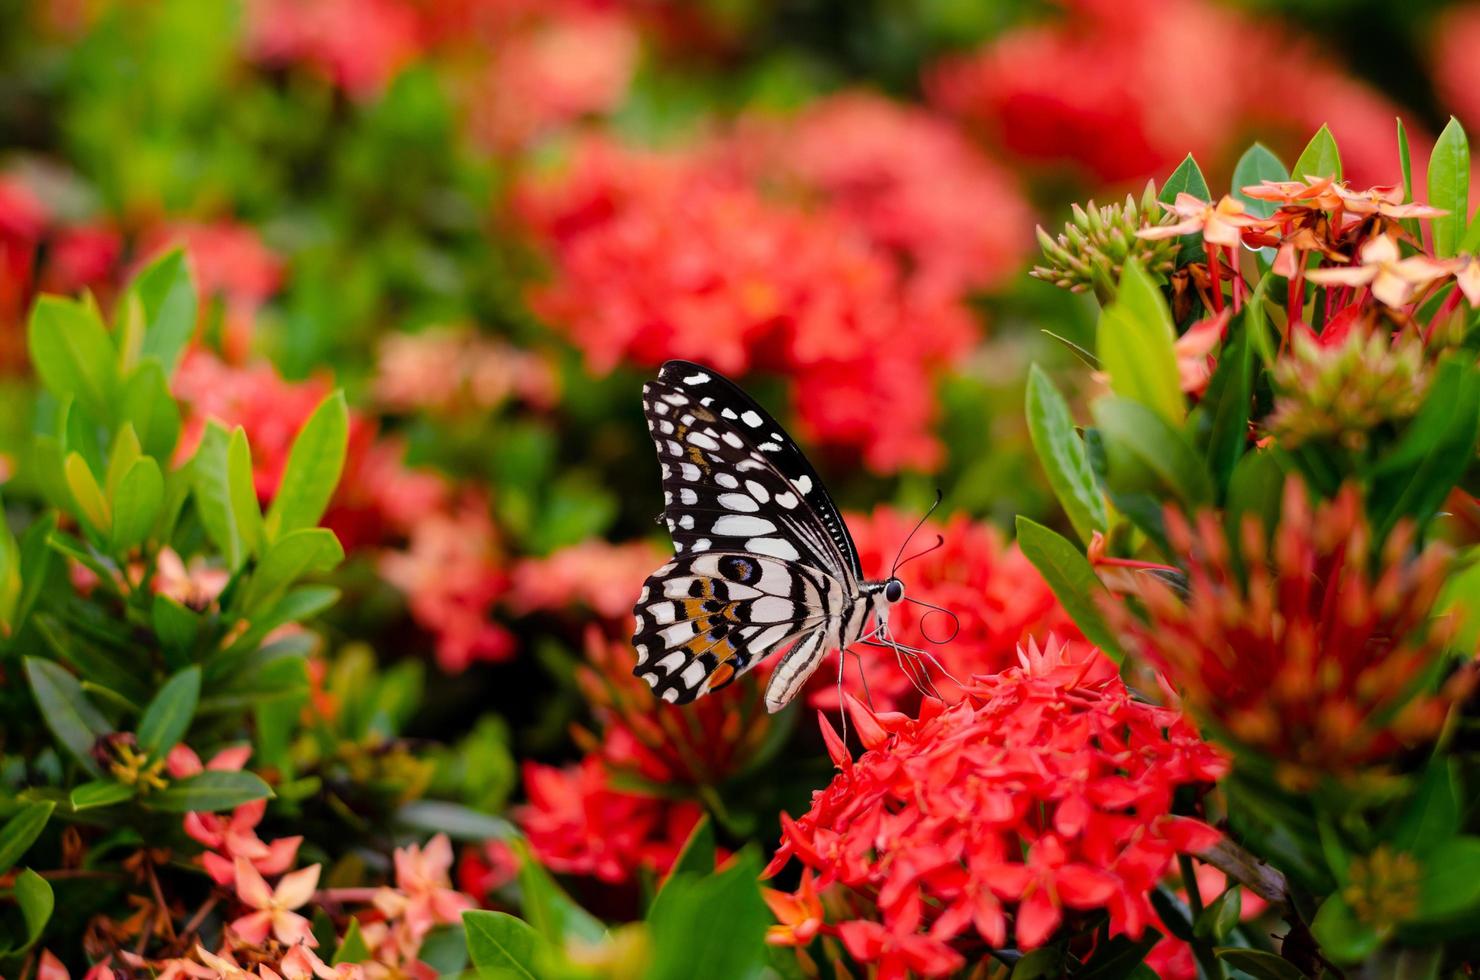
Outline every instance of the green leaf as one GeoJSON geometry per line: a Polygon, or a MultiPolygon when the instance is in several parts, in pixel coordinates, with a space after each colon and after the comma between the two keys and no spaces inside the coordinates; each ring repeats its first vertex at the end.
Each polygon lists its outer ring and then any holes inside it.
{"type": "Polygon", "coordinates": [[[1469,194],[1470,154],[1467,137],[1460,122],[1452,116],[1436,141],[1430,157],[1427,175],[1429,205],[1448,211],[1446,215],[1431,220],[1432,236],[1435,255],[1442,258],[1454,255],[1465,236],[1469,194]]]}
{"type": "Polygon", "coordinates": [[[170,665],[174,668],[188,664],[198,638],[201,625],[201,617],[190,609],[162,593],[156,593],[151,606],[151,624],[170,665]]]}
{"type": "Polygon", "coordinates": [[[141,457],[142,453],[140,442],[131,425],[125,422],[114,437],[106,471],[102,485],[106,495],[110,499],[115,495],[123,477],[130,466],[141,457]]]}
{"type": "Polygon", "coordinates": [[[761,970],[765,960],[765,932],[773,920],[760,894],[758,883],[759,863],[752,850],[745,850],[729,869],[703,877],[677,876],[667,888],[672,900],[654,904],[649,920],[653,960],[644,980],[686,980],[693,977],[749,977],[761,970]]]}
{"type": "MultiPolygon", "coordinates": [[[[1160,192],[1159,201],[1168,204],[1174,203],[1178,193],[1187,193],[1203,201],[1211,200],[1211,191],[1195,159],[1190,153],[1167,179],[1160,192]]],[[[1189,263],[1203,260],[1206,254],[1201,235],[1195,233],[1181,236],[1179,240],[1180,246],[1177,253],[1177,264],[1178,268],[1189,263]]]]}
{"type": "Polygon", "coordinates": [[[1339,149],[1327,125],[1323,125],[1312,138],[1300,155],[1291,170],[1291,175],[1299,181],[1309,177],[1331,177],[1338,180],[1343,177],[1339,149]]]}
{"type": "Polygon", "coordinates": [[[1097,353],[1103,367],[1109,373],[1111,389],[1156,411],[1172,424],[1179,424],[1186,414],[1174,347],[1176,336],[1170,313],[1158,287],[1136,261],[1127,259],[1116,299],[1100,315],[1097,337],[1097,353]]]}
{"type": "Polygon", "coordinates": [[[46,825],[55,807],[55,803],[51,801],[39,801],[25,804],[0,827],[0,875],[5,874],[25,853],[39,837],[46,825]]]}
{"type": "Polygon", "coordinates": [[[251,454],[244,429],[238,425],[231,433],[227,449],[227,476],[232,512],[235,518],[243,549],[249,554],[257,553],[262,540],[262,517],[254,483],[251,454]]]}
{"type": "Polygon", "coordinates": [[[21,549],[4,517],[4,500],[0,498],[0,635],[14,634],[15,615],[22,596],[22,566],[21,549]]]}
{"type": "Polygon", "coordinates": [[[1461,828],[1462,809],[1458,773],[1454,759],[1440,756],[1430,761],[1412,799],[1401,815],[1390,839],[1393,846],[1400,851],[1422,855],[1430,848],[1453,838],[1461,828]]]}
{"type": "Polygon", "coordinates": [[[1140,403],[1122,398],[1101,398],[1092,406],[1097,428],[1105,441],[1113,472],[1117,451],[1124,451],[1156,475],[1190,507],[1208,504],[1212,498],[1212,484],[1206,467],[1181,433],[1156,414],[1140,403]]]}
{"type": "Polygon", "coordinates": [[[170,392],[164,370],[156,361],[149,360],[136,367],[124,385],[122,397],[122,418],[135,430],[144,452],[158,460],[170,460],[181,430],[181,419],[178,405],[170,392]]]}
{"type": "Polygon", "coordinates": [[[1424,873],[1419,889],[1419,911],[1413,922],[1437,922],[1463,915],[1470,916],[1480,911],[1480,837],[1456,835],[1430,848],[1423,859],[1424,873]]]}
{"type": "Polygon", "coordinates": [[[45,385],[59,400],[71,396],[97,420],[111,419],[118,382],[114,347],[110,335],[96,313],[83,304],[50,296],[41,296],[33,309],[28,328],[28,341],[32,363],[45,385]]]}
{"type": "Polygon", "coordinates": [[[1241,906],[1241,890],[1238,885],[1233,885],[1225,890],[1217,899],[1204,908],[1194,924],[1194,933],[1197,938],[1207,941],[1221,942],[1227,938],[1237,926],[1240,920],[1241,906]]]}
{"type": "Polygon", "coordinates": [[[195,714],[201,687],[201,669],[197,666],[192,666],[177,673],[162,687],[146,709],[138,727],[137,736],[140,746],[152,756],[161,756],[169,751],[184,737],[195,714]]]}
{"type": "MultiPolygon", "coordinates": [[[[1396,117],[1396,123],[1400,168],[1403,190],[1403,203],[1410,203],[1414,201],[1414,191],[1410,144],[1404,123],[1401,117],[1396,117]]],[[[1417,218],[1407,218],[1400,221],[1401,226],[1416,241],[1422,241],[1422,233],[1417,218]]]]}
{"type": "Polygon", "coordinates": [[[1044,577],[1054,594],[1087,638],[1118,663],[1124,659],[1124,653],[1115,635],[1103,618],[1095,604],[1095,596],[1103,591],[1103,586],[1087,559],[1066,539],[1049,529],[1020,515],[1016,521],[1018,544],[1023,553],[1044,577]]]}
{"type": "Polygon", "coordinates": [[[39,940],[45,927],[50,920],[55,907],[55,898],[51,885],[37,873],[26,868],[16,877],[13,887],[13,894],[20,908],[26,931],[23,945],[11,951],[12,955],[28,950],[39,940]]]}
{"type": "Polygon", "coordinates": [[[290,451],[281,481],[267,515],[265,527],[269,542],[296,530],[315,526],[323,515],[336,488],[344,465],[348,435],[348,411],[342,391],[335,391],[321,402],[299,432],[290,451]]]}
{"type": "Polygon", "coordinates": [[[57,516],[55,512],[48,512],[31,524],[21,539],[19,554],[21,577],[21,591],[13,614],[12,635],[20,630],[51,577],[54,569],[52,558],[54,553],[49,538],[56,528],[57,516]]]}
{"type": "Polygon", "coordinates": [[[240,605],[249,615],[276,601],[286,588],[305,575],[330,571],[343,561],[344,552],[335,535],[328,529],[315,527],[291,531],[276,539],[267,549],[253,573],[240,605]]]}
{"type": "Polygon", "coordinates": [[[358,964],[370,960],[371,953],[361,933],[358,923],[358,919],[351,917],[346,933],[331,962],[331,966],[337,966],[343,964],[358,964]]]}
{"type": "Polygon", "coordinates": [[[107,534],[111,524],[109,509],[101,488],[86,460],[78,452],[70,452],[64,462],[65,478],[78,514],[92,530],[100,534],[107,534]]]}
{"type": "Polygon", "coordinates": [[[444,833],[454,840],[473,843],[480,843],[491,840],[510,840],[518,836],[515,827],[503,818],[448,801],[419,800],[402,805],[395,813],[396,822],[415,830],[431,834],[444,833]]]}
{"type": "Polygon", "coordinates": [[[1216,957],[1256,980],[1308,980],[1307,975],[1296,966],[1275,953],[1238,947],[1219,947],[1214,950],[1216,957]]]}
{"type": "Polygon", "coordinates": [[[510,842],[520,861],[518,880],[523,899],[523,910],[527,920],[539,934],[558,946],[564,946],[567,939],[573,938],[589,944],[603,942],[607,930],[602,923],[574,902],[535,859],[523,841],[516,839],[510,842]]]}
{"type": "Polygon", "coordinates": [[[166,788],[145,798],[144,802],[153,809],[165,812],[215,812],[229,809],[273,795],[269,786],[256,774],[246,771],[206,771],[175,782],[166,788]]]}
{"type": "Polygon", "coordinates": [[[1349,906],[1337,895],[1333,895],[1321,905],[1310,929],[1321,945],[1323,954],[1335,962],[1354,965],[1369,956],[1380,944],[1380,938],[1372,927],[1358,920],[1349,906]]]}
{"type": "Polygon", "coordinates": [[[1044,372],[1035,363],[1030,369],[1026,392],[1026,411],[1031,440],[1056,496],[1080,539],[1087,544],[1095,531],[1105,531],[1109,525],[1105,503],[1090,468],[1084,444],[1075,429],[1067,402],[1044,372]]]}
{"type": "Polygon", "coordinates": [[[164,503],[164,480],[158,464],[151,457],[140,457],[130,466],[119,482],[117,491],[112,495],[112,517],[111,541],[115,553],[121,555],[143,542],[153,530],[164,503]]]}
{"type": "Polygon", "coordinates": [[[1066,976],[1063,951],[1054,947],[1044,947],[1024,953],[1013,966],[1010,976],[1011,980],[1052,980],[1066,976]]]}
{"type": "Polygon", "coordinates": [[[1472,547],[1458,566],[1447,578],[1434,605],[1434,616],[1447,616],[1457,620],[1457,631],[1452,637],[1448,646],[1455,650],[1474,650],[1480,647],[1480,547],[1472,547]]]}
{"type": "MultiPolygon", "coordinates": [[[[1262,302],[1251,301],[1239,325],[1223,348],[1200,409],[1211,413],[1211,424],[1205,456],[1207,469],[1211,474],[1214,489],[1221,497],[1227,488],[1235,466],[1248,445],[1248,428],[1253,398],[1253,354],[1251,336],[1254,331],[1263,329],[1262,302]]],[[[1265,278],[1259,288],[1264,288],[1265,278]]]]}
{"type": "Polygon", "coordinates": [[[1243,203],[1248,212],[1263,217],[1269,217],[1279,207],[1276,202],[1254,198],[1245,193],[1244,188],[1259,185],[1261,181],[1285,181],[1289,179],[1289,173],[1276,155],[1261,143],[1256,142],[1245,151],[1236,165],[1231,180],[1233,197],[1243,203]]]}
{"type": "Polygon", "coordinates": [[[1436,513],[1475,455],[1476,440],[1480,437],[1480,368],[1462,355],[1451,355],[1440,361],[1436,377],[1421,409],[1395,447],[1373,468],[1368,506],[1376,528],[1378,541],[1383,539],[1401,517],[1410,517],[1422,526],[1436,513]]]}
{"type": "Polygon", "coordinates": [[[537,972],[547,954],[545,940],[527,923],[506,913],[494,911],[470,910],[464,912],[462,918],[470,957],[481,978],[523,978],[527,980],[537,980],[537,972]]]}
{"type": "Polygon", "coordinates": [[[225,558],[229,570],[236,572],[246,560],[247,551],[242,532],[243,518],[236,513],[237,494],[233,493],[229,465],[229,446],[232,437],[213,419],[206,424],[199,447],[192,463],[193,479],[197,511],[207,534],[225,558]]]}
{"type": "Polygon", "coordinates": [[[74,811],[79,811],[116,805],[133,799],[135,795],[135,787],[109,779],[89,781],[73,789],[70,795],[70,803],[74,811]]]}
{"type": "Polygon", "coordinates": [[[668,881],[681,874],[687,874],[703,876],[714,872],[717,843],[712,822],[706,813],[695,825],[668,873],[668,881]]]}
{"type": "Polygon", "coordinates": [[[25,667],[37,705],[48,727],[55,737],[87,772],[94,776],[101,776],[100,771],[92,756],[92,750],[98,738],[113,731],[111,726],[86,697],[77,679],[56,663],[35,657],[25,657],[25,667]]]}
{"type": "Polygon", "coordinates": [[[143,355],[157,359],[167,375],[173,374],[183,350],[195,329],[197,298],[183,250],[176,248],[150,263],[134,280],[130,287],[130,293],[138,297],[142,306],[146,327],[141,351],[143,355]]]}

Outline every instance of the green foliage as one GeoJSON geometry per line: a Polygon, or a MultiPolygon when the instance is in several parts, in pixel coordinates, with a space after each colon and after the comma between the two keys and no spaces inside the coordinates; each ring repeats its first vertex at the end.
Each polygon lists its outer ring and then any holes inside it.
{"type": "Polygon", "coordinates": [[[1433,219],[1432,231],[1435,254],[1441,257],[1453,256],[1467,233],[1466,220],[1469,214],[1469,184],[1471,164],[1468,140],[1464,129],[1457,119],[1451,117],[1435,144],[1430,157],[1427,174],[1428,200],[1431,205],[1448,211],[1446,215],[1433,219]]]}
{"type": "Polygon", "coordinates": [[[1343,176],[1341,157],[1335,140],[1327,126],[1323,125],[1311,139],[1299,156],[1291,170],[1291,175],[1297,179],[1328,177],[1339,179],[1343,176]]]}
{"type": "Polygon", "coordinates": [[[1181,392],[1174,343],[1176,336],[1170,313],[1158,288],[1134,260],[1128,260],[1116,300],[1102,312],[1097,333],[1097,355],[1108,374],[1114,391],[1155,411],[1172,424],[1180,423],[1185,414],[1185,403],[1181,392]]]}

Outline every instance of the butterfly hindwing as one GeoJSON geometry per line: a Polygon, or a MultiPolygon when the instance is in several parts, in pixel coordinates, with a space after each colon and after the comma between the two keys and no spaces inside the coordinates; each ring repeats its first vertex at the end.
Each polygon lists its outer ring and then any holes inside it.
{"type": "Polygon", "coordinates": [[[713,551],[677,557],[648,577],[634,610],[637,623],[633,641],[639,656],[634,672],[648,682],[658,696],[674,703],[684,703],[727,684],[771,652],[826,623],[841,602],[842,594],[836,579],[801,565],[768,556],[745,553],[713,551]]]}

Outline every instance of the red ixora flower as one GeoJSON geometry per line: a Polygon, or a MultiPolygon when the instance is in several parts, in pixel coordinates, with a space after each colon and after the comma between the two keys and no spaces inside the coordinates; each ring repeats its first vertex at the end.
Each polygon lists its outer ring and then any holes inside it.
{"type": "Polygon", "coordinates": [[[529,803],[514,812],[534,855],[545,866],[557,872],[590,875],[612,884],[631,883],[642,868],[662,874],[671,867],[702,811],[696,803],[670,801],[615,789],[604,761],[593,755],[574,766],[561,768],[526,762],[522,772],[529,803]]]}
{"type": "Polygon", "coordinates": [[[932,380],[967,351],[975,333],[971,314],[955,298],[909,288],[903,268],[838,211],[770,200],[740,176],[738,162],[708,147],[665,153],[639,153],[593,139],[579,147],[569,167],[553,181],[527,182],[516,196],[517,207],[552,257],[554,278],[530,297],[537,311],[574,340],[598,372],[625,361],[654,366],[673,356],[699,359],[730,375],[763,369],[790,379],[803,433],[826,445],[862,452],[866,465],[879,473],[932,466],[942,451],[930,430],[936,410],[932,380]],[[909,329],[910,343],[899,343],[901,328],[909,329]]]}
{"type": "MultiPolygon", "coordinates": [[[[909,600],[892,608],[889,631],[903,644],[930,651],[957,679],[996,672],[1018,664],[1018,648],[1034,635],[1058,635],[1070,656],[1083,657],[1091,650],[1038,571],[995,527],[957,515],[944,522],[926,521],[909,545],[909,554],[920,553],[940,536],[943,545],[909,562],[898,572],[906,584],[905,596],[948,609],[958,617],[960,629],[948,643],[934,643],[952,635],[952,619],[909,600]]],[[[882,506],[869,515],[851,514],[846,517],[866,576],[884,579],[918,518],[882,506]]],[[[859,670],[867,677],[867,694],[873,706],[896,711],[917,704],[918,693],[889,650],[859,647],[863,661],[850,663],[845,673],[845,690],[862,699],[865,692],[859,670]]],[[[838,708],[836,653],[808,685],[808,704],[830,710],[838,708]]],[[[954,702],[961,694],[956,684],[927,662],[926,667],[939,694],[954,702]]]]}
{"type": "Polygon", "coordinates": [[[880,974],[942,976],[960,966],[960,950],[980,943],[1029,949],[1044,944],[1080,911],[1106,910],[1112,934],[1141,935],[1154,916],[1147,896],[1178,854],[1202,852],[1220,840],[1219,832],[1196,818],[1172,814],[1173,793],[1210,784],[1227,772],[1226,761],[1174,710],[1133,699],[1109,660],[1098,654],[1077,660],[1052,641],[1045,651],[1029,642],[1015,668],[971,679],[956,705],[926,699],[917,717],[871,711],[852,698],[848,706],[866,751],[855,761],[824,717],[821,728],[839,772],[830,785],[814,794],[811,811],[794,820],[782,814],[783,841],[768,871],[773,873],[794,859],[818,874],[816,887],[837,899],[828,908],[849,910],[848,920],[832,924],[856,959],[879,964],[880,974]]]}
{"type": "Polygon", "coordinates": [[[1447,547],[1436,543],[1411,556],[1413,529],[1400,524],[1384,544],[1375,564],[1370,553],[1373,537],[1356,488],[1348,484],[1334,499],[1313,507],[1302,484],[1292,477],[1285,486],[1281,519],[1273,530],[1247,514],[1235,538],[1227,535],[1219,517],[1204,511],[1192,525],[1179,512],[1168,510],[1167,527],[1173,550],[1184,558],[1188,580],[1185,598],[1157,577],[1141,576],[1126,581],[1146,611],[1141,619],[1122,601],[1106,600],[1105,609],[1130,648],[1166,674],[1192,710],[1235,744],[1274,760],[1277,777],[1294,788],[1307,787],[1322,773],[1341,778],[1436,736],[1451,706],[1473,687],[1473,670],[1463,669],[1441,685],[1415,685],[1415,679],[1427,676],[1444,650],[1451,624],[1431,618],[1436,598],[1453,563],[1447,547]]]}

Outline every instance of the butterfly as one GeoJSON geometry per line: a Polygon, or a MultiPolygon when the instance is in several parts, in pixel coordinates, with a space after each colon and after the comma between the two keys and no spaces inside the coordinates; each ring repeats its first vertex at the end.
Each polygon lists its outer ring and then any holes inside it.
{"type": "Polygon", "coordinates": [[[866,579],[849,529],[809,460],[771,415],[740,388],[709,367],[671,359],[643,389],[644,414],[659,456],[665,508],[660,517],[672,536],[676,556],[647,577],[636,603],[633,641],[638,657],[634,671],[665,701],[681,705],[727,685],[770,654],[785,648],[763,695],[767,709],[774,713],[791,701],[832,649],[844,650],[856,643],[890,646],[899,654],[922,654],[893,642],[887,633],[890,609],[905,599],[905,584],[892,573],[884,580],[866,579]]]}

